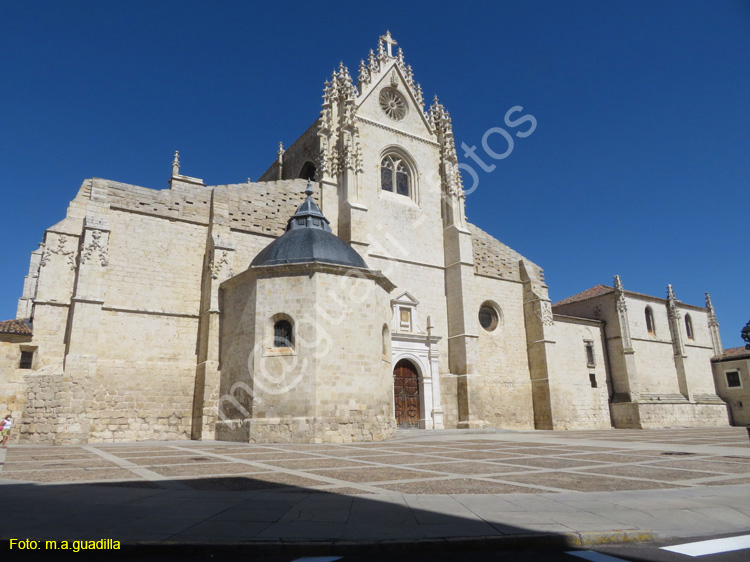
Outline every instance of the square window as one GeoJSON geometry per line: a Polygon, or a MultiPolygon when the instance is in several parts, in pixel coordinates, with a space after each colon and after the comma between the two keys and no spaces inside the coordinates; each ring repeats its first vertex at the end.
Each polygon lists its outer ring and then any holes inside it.
{"type": "Polygon", "coordinates": [[[30,351],[22,351],[20,360],[19,365],[19,369],[32,369],[33,358],[34,352],[30,351]]]}
{"type": "Polygon", "coordinates": [[[738,371],[730,371],[725,373],[727,383],[727,387],[742,387],[741,383],[739,373],[738,371]]]}

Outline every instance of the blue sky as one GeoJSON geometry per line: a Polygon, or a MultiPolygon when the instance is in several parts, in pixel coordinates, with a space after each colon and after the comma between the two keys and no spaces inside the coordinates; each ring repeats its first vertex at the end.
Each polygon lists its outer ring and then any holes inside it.
{"type": "MultiPolygon", "coordinates": [[[[0,179],[2,191],[0,214],[5,235],[0,250],[0,318],[14,318],[30,256],[47,228],[63,218],[68,204],[85,178],[98,177],[159,189],[167,187],[173,151],[180,149],[183,173],[203,178],[209,185],[255,180],[273,160],[279,140],[288,145],[319,116],[323,82],[342,60],[355,76],[358,63],[389,28],[430,100],[436,92],[452,116],[457,144],[481,146],[482,137],[491,127],[503,127],[506,110],[516,105],[538,120],[534,134],[516,140],[512,153],[504,160],[483,159],[497,167],[488,174],[464,157],[477,171],[480,183],[467,200],[467,216],[473,222],[544,268],[553,302],[621,274],[626,289],[665,297],[667,283],[673,283],[678,299],[701,306],[708,290],[718,312],[724,347],[743,345],[738,332],[750,318],[748,228],[750,161],[750,3],[738,1],[534,2],[381,2],[372,5],[348,2],[288,2],[279,4],[232,1],[95,1],[0,3],[0,179]]],[[[495,134],[489,143],[502,153],[502,139],[495,134]]]]}

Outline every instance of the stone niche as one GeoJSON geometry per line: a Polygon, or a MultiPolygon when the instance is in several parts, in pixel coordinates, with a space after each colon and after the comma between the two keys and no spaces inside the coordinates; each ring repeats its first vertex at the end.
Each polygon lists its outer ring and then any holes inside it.
{"type": "Polygon", "coordinates": [[[385,356],[383,338],[391,316],[389,294],[394,286],[382,274],[368,269],[317,262],[252,267],[221,284],[220,369],[220,394],[216,432],[216,439],[243,442],[306,443],[375,441],[394,436],[393,388],[390,358],[385,356]]]}

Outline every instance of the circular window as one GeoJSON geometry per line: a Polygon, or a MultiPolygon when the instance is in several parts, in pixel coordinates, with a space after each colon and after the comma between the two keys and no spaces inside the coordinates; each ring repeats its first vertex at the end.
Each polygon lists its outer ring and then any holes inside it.
{"type": "Polygon", "coordinates": [[[388,117],[394,120],[399,121],[405,117],[407,110],[407,105],[405,100],[401,94],[392,89],[385,89],[380,92],[379,99],[381,109],[385,112],[388,117]]]}
{"type": "Polygon", "coordinates": [[[491,332],[495,330],[499,323],[499,316],[496,309],[486,304],[480,308],[478,316],[480,324],[486,331],[491,332]]]}

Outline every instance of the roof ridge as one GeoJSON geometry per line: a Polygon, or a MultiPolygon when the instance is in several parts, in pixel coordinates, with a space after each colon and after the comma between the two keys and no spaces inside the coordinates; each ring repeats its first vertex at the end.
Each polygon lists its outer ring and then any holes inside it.
{"type": "Polygon", "coordinates": [[[552,305],[553,307],[565,305],[590,299],[614,292],[614,288],[600,283],[589,288],[557,302],[552,305]]]}

